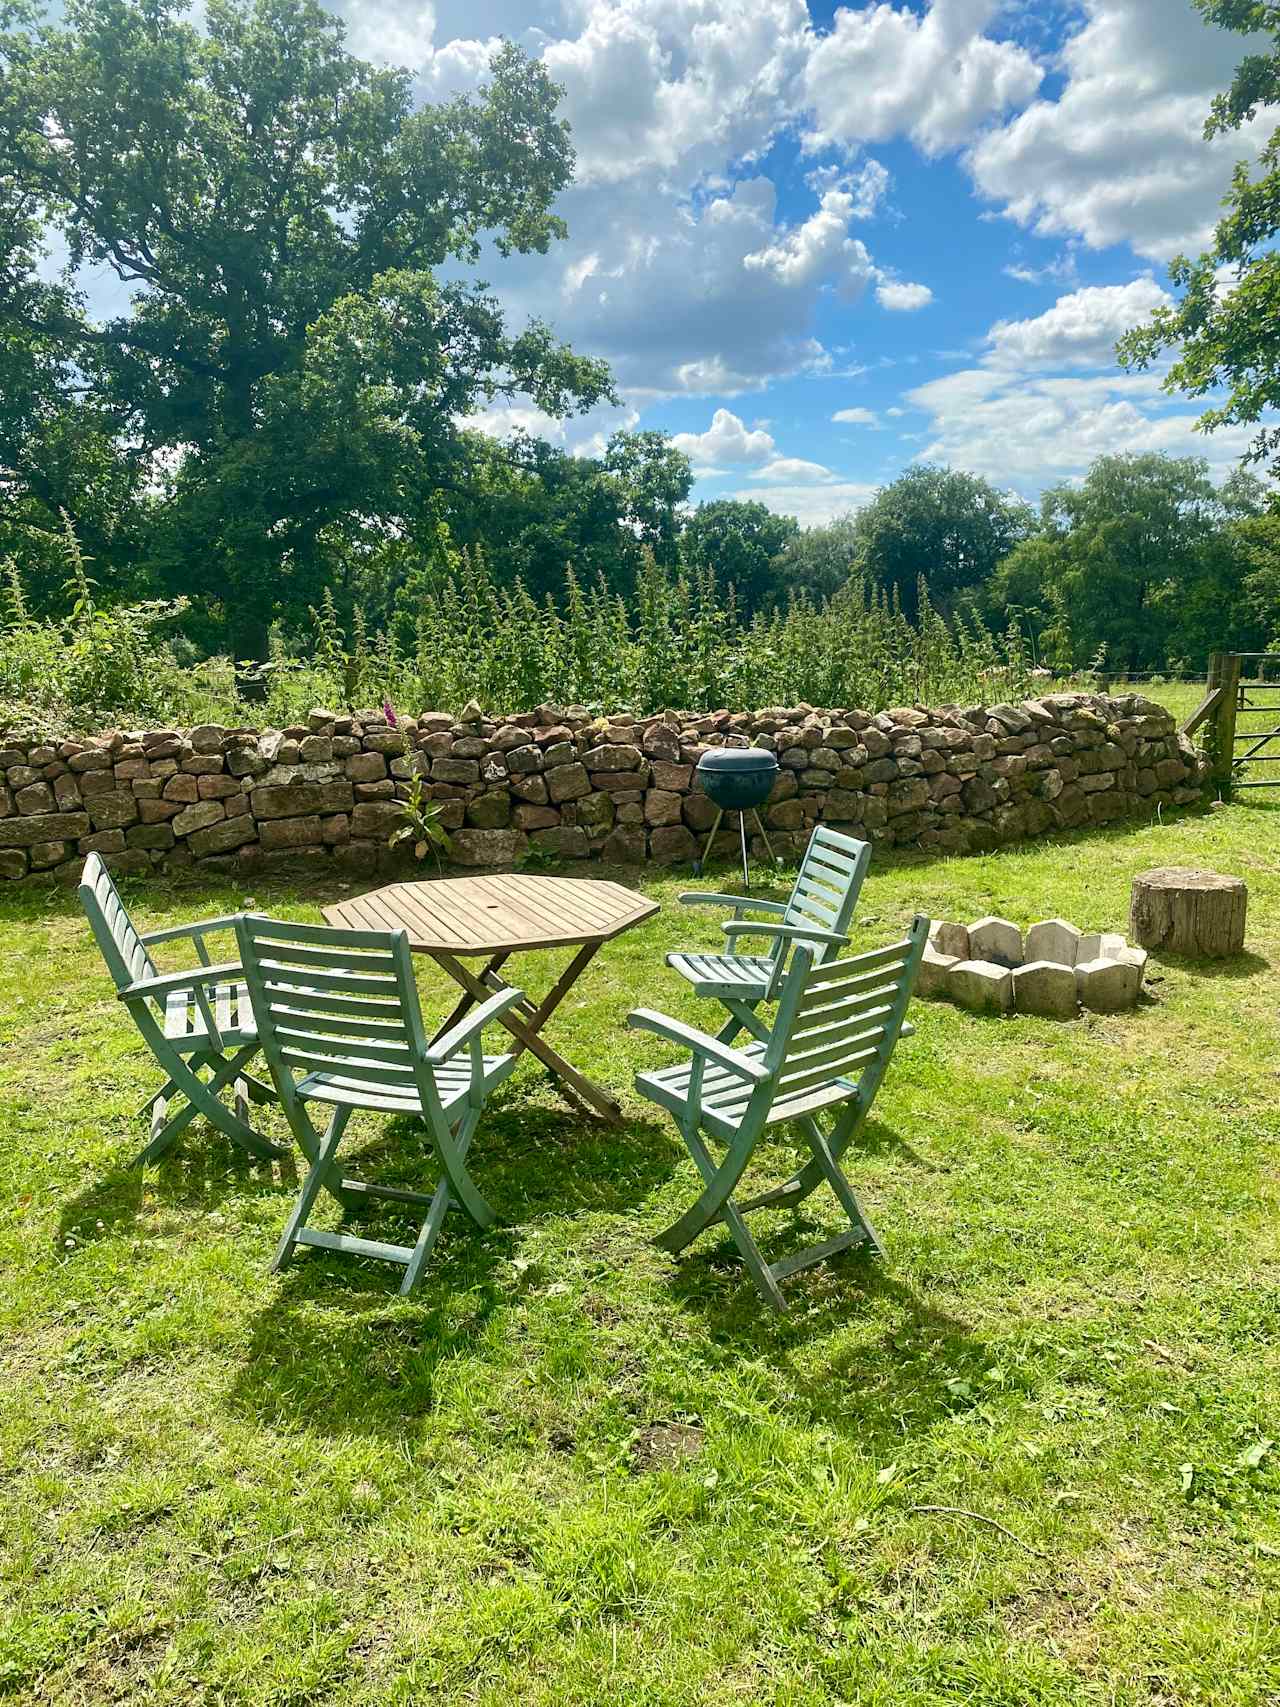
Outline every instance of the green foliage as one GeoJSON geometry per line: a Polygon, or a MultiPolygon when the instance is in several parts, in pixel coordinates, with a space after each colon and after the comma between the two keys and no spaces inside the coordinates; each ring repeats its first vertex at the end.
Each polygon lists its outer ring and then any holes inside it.
{"type": "Polygon", "coordinates": [[[1033,530],[1033,517],[1028,507],[1003,495],[984,479],[949,467],[923,466],[911,469],[885,487],[856,516],[853,527],[857,564],[875,584],[899,599],[904,609],[914,616],[917,584],[927,583],[934,601],[951,610],[960,596],[984,584],[1009,551],[1033,530]]]}
{"type": "Polygon", "coordinates": [[[36,724],[84,728],[100,725],[120,713],[161,717],[172,710],[180,676],[171,650],[163,636],[185,609],[185,601],[149,601],[103,608],[72,529],[67,524],[61,543],[67,616],[59,620],[32,617],[17,568],[11,559],[2,562],[3,622],[0,626],[0,699],[10,723],[27,713],[36,724]]]}
{"type": "Polygon", "coordinates": [[[700,504],[686,522],[682,538],[682,555],[692,570],[710,570],[718,577],[722,587],[732,586],[740,602],[750,610],[761,610],[782,591],[773,571],[776,558],[800,531],[794,518],[778,515],[760,502],[726,498],[700,504]]]}
{"type": "Polygon", "coordinates": [[[147,506],[147,554],[165,586],[215,602],[241,651],[261,655],[268,623],[280,610],[297,620],[326,584],[325,530],[374,523],[390,537],[419,521],[459,450],[457,418],[500,397],[521,396],[557,416],[611,395],[604,364],[575,357],[537,323],[512,336],[483,288],[435,277],[447,262],[475,263],[486,237],[502,252],[543,252],[565,229],[550,207],[571,176],[573,154],[547,73],[508,44],[494,52],[489,81],[475,97],[414,108],[410,72],[375,68],[345,51],[343,23],[315,0],[209,0],[203,31],[183,19],[177,0],[70,0],[58,21],[39,23],[25,3],[0,13],[0,177],[15,215],[0,225],[0,329],[14,341],[20,384],[6,431],[16,444],[22,505],[60,503],[77,467],[96,458],[132,498],[144,472],[160,490],[147,506]],[[65,239],[70,265],[107,266],[136,289],[129,311],[100,325],[88,321],[71,272],[51,285],[37,271],[39,240],[47,227],[65,239]],[[38,451],[78,421],[54,493],[41,494],[38,451]]]}
{"type": "Polygon", "coordinates": [[[1237,476],[1220,490],[1212,485],[1204,459],[1142,454],[1098,458],[1082,483],[1051,489],[1042,500],[1042,533],[1021,542],[998,567],[986,590],[987,609],[1024,628],[1042,659],[1060,668],[1082,667],[1103,652],[1110,667],[1124,669],[1201,668],[1211,650],[1247,650],[1261,643],[1260,629],[1241,592],[1245,563],[1238,529],[1261,510],[1263,489],[1251,475],[1237,476]]]}
{"type": "MultiPolygon", "coordinates": [[[[1194,261],[1180,254],[1171,264],[1169,277],[1182,294],[1176,303],[1156,310],[1149,322],[1125,335],[1117,348],[1122,364],[1145,369],[1168,348],[1181,351],[1163,381],[1166,390],[1202,397],[1225,390],[1225,399],[1205,411],[1199,423],[1206,432],[1225,424],[1254,424],[1280,403],[1280,343],[1275,334],[1280,314],[1280,134],[1277,127],[1261,149],[1255,175],[1246,161],[1237,164],[1211,248],[1194,261]]],[[[1241,61],[1229,89],[1215,98],[1203,130],[1207,139],[1233,131],[1280,101],[1280,7],[1271,0],[1193,0],[1209,24],[1246,34],[1265,33],[1272,38],[1268,51],[1251,53],[1241,61]]],[[[1268,424],[1259,430],[1248,455],[1255,461],[1271,460],[1273,473],[1280,473],[1280,428],[1268,424]]]]}
{"type": "Polygon", "coordinates": [[[407,797],[397,802],[404,821],[388,838],[388,846],[393,848],[408,845],[418,860],[424,860],[428,852],[434,856],[437,870],[441,870],[441,854],[449,849],[449,836],[442,823],[443,803],[427,797],[421,774],[415,769],[409,780],[407,797]]]}

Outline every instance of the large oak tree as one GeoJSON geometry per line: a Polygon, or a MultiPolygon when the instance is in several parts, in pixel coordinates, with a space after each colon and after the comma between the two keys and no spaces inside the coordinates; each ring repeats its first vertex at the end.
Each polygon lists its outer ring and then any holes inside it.
{"type": "Polygon", "coordinates": [[[74,475],[49,484],[47,448],[80,422],[80,460],[110,444],[148,519],[149,550],[163,583],[221,606],[241,651],[260,651],[272,615],[305,610],[325,562],[319,541],[345,522],[411,531],[457,474],[465,414],[497,397],[524,396],[560,416],[612,395],[604,364],[575,356],[538,323],[512,335],[485,286],[459,280],[490,243],[499,253],[543,251],[565,231],[552,209],[574,162],[554,83],[514,47],[500,48],[477,95],[415,108],[408,72],[375,68],[345,51],[343,24],[314,0],[208,0],[203,30],[185,22],[176,0],[68,0],[62,20],[43,23],[28,0],[9,0],[0,15],[0,360],[27,376],[25,390],[0,404],[0,468],[11,499],[68,508],[81,524],[85,484],[74,475]],[[107,269],[132,290],[128,311],[95,321],[77,284],[84,268],[107,269]],[[51,232],[67,247],[68,271],[52,283],[39,270],[40,246],[51,232]]]}

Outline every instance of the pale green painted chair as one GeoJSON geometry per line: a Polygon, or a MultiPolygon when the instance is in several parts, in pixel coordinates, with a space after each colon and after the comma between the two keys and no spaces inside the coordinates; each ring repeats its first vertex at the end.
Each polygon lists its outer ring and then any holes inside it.
{"type": "Polygon", "coordinates": [[[879,1256],[883,1250],[840,1166],[842,1156],[864,1123],[894,1051],[927,938],[929,920],[917,916],[905,940],[851,958],[815,963],[813,951],[802,945],[795,950],[780,990],[775,1022],[769,1036],[739,1049],[660,1014],[641,1009],[630,1014],[627,1023],[693,1051],[680,1065],[636,1076],[636,1090],[672,1114],[703,1181],[703,1190],[692,1207],[655,1240],[676,1255],[715,1220],[726,1224],[763,1298],[777,1310],[785,1310],[780,1280],[862,1241],[879,1256]],[[795,1207],[826,1180],[849,1220],[849,1230],[771,1264],[765,1261],[743,1217],[764,1206],[795,1207]],[[773,1127],[795,1122],[812,1155],[786,1182],[739,1205],[731,1197],[758,1144],[773,1127]],[[834,1124],[825,1133],[817,1117],[826,1110],[835,1112],[834,1124]],[[721,1160],[715,1161],[706,1139],[724,1147],[721,1160]]]}
{"type": "Polygon", "coordinates": [[[678,897],[682,905],[712,905],[732,909],[732,916],[722,927],[728,941],[728,953],[679,952],[667,955],[667,964],[691,984],[696,994],[717,999],[730,1010],[731,1019],[717,1035],[725,1043],[744,1028],[760,1039],[769,1035],[766,1026],[754,1011],[759,1004],[777,1000],[794,945],[808,944],[814,964],[820,964],[847,944],[848,933],[871,856],[871,846],[820,824],[810,838],[791,896],[786,902],[773,902],[742,896],[688,892],[678,897]],[[754,954],[736,952],[739,941],[760,938],[765,952],[754,954]],[[770,915],[766,920],[748,921],[742,917],[748,911],[770,915]]]}
{"type": "Polygon", "coordinates": [[[401,1293],[409,1293],[417,1282],[449,1208],[456,1201],[481,1229],[492,1224],[495,1214],[469,1174],[465,1159],[485,1101],[516,1064],[514,1054],[484,1055],[481,1031],[524,997],[518,989],[504,989],[430,1044],[425,1034],[406,932],[353,931],[243,915],[236,924],[241,956],[266,1059],[291,1128],[311,1165],[271,1266],[281,1269],[299,1245],[364,1255],[404,1266],[401,1293]],[[427,1127],[443,1174],[433,1194],[378,1185],[342,1175],[335,1154],[354,1110],[421,1119],[427,1127]],[[310,1227],[306,1220],[321,1188],[349,1210],[374,1197],[427,1208],[415,1244],[406,1246],[310,1227]],[[312,1124],[307,1104],[326,1104],[333,1110],[323,1134],[312,1124]]]}
{"type": "Polygon", "coordinates": [[[141,934],[135,927],[100,855],[92,854],[87,857],[79,886],[80,899],[118,994],[165,1075],[165,1081],[138,1112],[151,1115],[149,1140],[134,1162],[148,1164],[165,1152],[198,1114],[255,1157],[266,1159],[286,1153],[256,1132],[248,1120],[248,1101],[274,1100],[274,1092],[245,1069],[261,1047],[238,963],[211,964],[205,937],[235,928],[235,917],[226,916],[141,934]],[[200,963],[197,967],[161,975],[148,949],[153,944],[191,938],[200,963]],[[169,1105],[176,1095],[186,1100],[170,1115],[169,1105]],[[221,1100],[230,1089],[234,1107],[221,1100]]]}

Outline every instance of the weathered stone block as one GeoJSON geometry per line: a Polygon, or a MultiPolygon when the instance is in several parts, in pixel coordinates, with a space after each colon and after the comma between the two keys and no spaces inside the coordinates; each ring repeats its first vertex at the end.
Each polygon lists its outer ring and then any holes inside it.
{"type": "Polygon", "coordinates": [[[172,801],[191,804],[199,798],[199,778],[179,773],[169,778],[163,789],[163,798],[172,801]]]}
{"type": "Polygon", "coordinates": [[[512,821],[516,828],[529,832],[553,827],[559,824],[559,813],[556,809],[546,805],[521,803],[515,807],[512,813],[512,821]]]}
{"type": "Polygon", "coordinates": [[[323,831],[320,816],[314,815],[305,817],[295,817],[267,820],[258,824],[258,837],[264,849],[270,851],[320,845],[323,840],[323,831]]]}
{"type": "Polygon", "coordinates": [[[1082,935],[1076,927],[1061,918],[1034,923],[1026,932],[1025,957],[1028,962],[1046,961],[1073,968],[1076,963],[1082,935]]]}
{"type": "Polygon", "coordinates": [[[614,820],[615,808],[612,796],[606,792],[597,792],[581,798],[576,804],[577,823],[591,833],[602,833],[611,827],[614,820]]]}
{"type": "Polygon", "coordinates": [[[696,858],[697,844],[691,832],[682,826],[671,825],[655,828],[650,832],[649,841],[651,856],[656,863],[676,863],[696,858]]]}
{"type": "Polygon", "coordinates": [[[547,771],[546,778],[549,797],[552,802],[560,803],[581,798],[592,791],[586,767],[579,763],[573,763],[558,766],[547,771]]]}
{"type": "Polygon", "coordinates": [[[1073,965],[1038,958],[1013,970],[1014,1005],[1019,1012],[1059,1018],[1073,1018],[1077,1011],[1078,1001],[1075,969],[1073,965]]]}
{"type": "Polygon", "coordinates": [[[1142,974],[1140,967],[1128,962],[1109,958],[1095,958],[1077,964],[1075,969],[1079,999],[1083,1006],[1094,1012],[1109,1013],[1124,1011],[1135,1006],[1141,986],[1142,974]]]}
{"type": "Polygon", "coordinates": [[[15,807],[19,814],[26,816],[56,811],[58,804],[54,791],[46,782],[40,780],[17,790],[13,797],[15,807]]]}
{"type": "Polygon", "coordinates": [[[131,792],[114,790],[91,796],[84,804],[95,829],[123,827],[138,820],[138,804],[131,792]]]}
{"type": "Polygon", "coordinates": [[[645,821],[652,826],[675,825],[681,822],[681,807],[683,798],[680,794],[655,788],[648,791],[644,803],[645,821]]]}
{"type": "Polygon", "coordinates": [[[18,849],[0,849],[0,880],[16,880],[26,875],[28,868],[28,857],[24,850],[18,849]]]}
{"type": "Polygon", "coordinates": [[[187,841],[187,847],[196,858],[204,858],[233,851],[257,841],[257,826],[250,815],[243,814],[236,817],[223,820],[193,833],[187,841]]]}
{"type": "Polygon", "coordinates": [[[511,821],[511,799],[507,790],[496,790],[480,796],[471,802],[466,810],[466,821],[471,827],[493,829],[506,827],[511,821]]]}
{"type": "Polygon", "coordinates": [[[939,953],[931,943],[927,943],[921,960],[915,987],[915,995],[926,998],[944,995],[948,989],[948,975],[960,962],[956,957],[939,953]]]}
{"type": "Polygon", "coordinates": [[[647,851],[647,838],[644,830],[636,827],[616,827],[605,840],[601,849],[601,858],[612,863],[639,864],[645,860],[647,851]]]}
{"type": "Polygon", "coordinates": [[[72,772],[79,774],[111,768],[111,757],[105,750],[95,748],[71,754],[67,760],[72,772]]]}
{"type": "Polygon", "coordinates": [[[512,828],[499,829],[462,829],[451,837],[449,859],[459,865],[474,867],[508,865],[517,861],[528,847],[528,838],[523,831],[512,828]]]}
{"type": "Polygon", "coordinates": [[[682,796],[682,815],[685,823],[696,832],[704,832],[710,829],[715,821],[717,809],[709,797],[699,792],[682,796]]]}
{"type": "Polygon", "coordinates": [[[393,801],[376,800],[357,802],[351,814],[351,836],[357,839],[371,839],[385,844],[388,837],[404,825],[405,819],[399,805],[393,801]]]}
{"type": "Polygon", "coordinates": [[[430,769],[433,781],[448,782],[464,785],[476,783],[480,778],[479,764],[473,759],[462,759],[449,757],[434,760],[430,769]]]}
{"type": "Polygon", "coordinates": [[[651,767],[651,780],[654,787],[670,792],[687,792],[693,787],[693,766],[658,760],[651,767]]]}
{"type": "Polygon", "coordinates": [[[640,748],[629,744],[606,742],[587,751],[583,761],[589,770],[609,771],[614,770],[633,770],[639,768],[644,759],[640,748]]]}
{"type": "Polygon", "coordinates": [[[201,775],[196,778],[198,797],[202,799],[230,799],[241,792],[241,783],[237,778],[223,774],[201,775]]]}
{"type": "Polygon", "coordinates": [[[929,934],[929,940],[937,954],[963,961],[974,957],[970,945],[970,933],[968,927],[962,924],[939,920],[932,923],[929,934]]]}
{"type": "Polygon", "coordinates": [[[1006,920],[990,915],[969,926],[970,953],[974,961],[992,963],[1006,967],[1017,966],[1024,959],[1022,937],[1017,926],[1006,920]]]}
{"type": "Polygon", "coordinates": [[[353,789],[349,781],[340,779],[326,782],[302,782],[281,786],[258,786],[251,791],[250,804],[253,815],[260,820],[275,819],[350,811],[354,803],[353,789]]]}
{"type": "Polygon", "coordinates": [[[169,823],[158,822],[156,823],[138,823],[131,826],[125,833],[126,842],[129,847],[153,850],[166,850],[174,846],[174,833],[169,823]]]}
{"type": "Polygon", "coordinates": [[[122,852],[126,845],[125,832],[121,829],[112,829],[97,832],[79,839],[77,846],[79,854],[86,855],[93,852],[105,855],[109,853],[122,852]]]}
{"type": "Polygon", "coordinates": [[[561,858],[587,858],[591,850],[586,829],[579,826],[561,825],[532,832],[529,839],[533,846],[561,858]]]}
{"type": "Polygon", "coordinates": [[[525,743],[508,749],[506,753],[506,761],[508,772],[514,775],[522,775],[542,771],[544,763],[544,753],[537,745],[525,743]]]}
{"type": "Polygon", "coordinates": [[[1002,1013],[1010,1010],[1013,998],[1013,973],[1008,967],[980,959],[957,962],[948,972],[948,990],[954,1000],[971,1011],[987,1013],[1002,1013]]]}
{"type": "Polygon", "coordinates": [[[142,824],[151,824],[167,822],[184,809],[180,803],[157,798],[139,798],[138,807],[139,818],[142,824]]]}
{"type": "Polygon", "coordinates": [[[520,800],[534,804],[543,805],[548,801],[548,793],[545,778],[539,774],[512,776],[510,783],[510,788],[513,795],[520,800]]]}
{"type": "Polygon", "coordinates": [[[206,800],[197,802],[187,807],[171,820],[174,833],[179,836],[185,836],[223,820],[227,815],[224,803],[220,801],[206,800]]]}

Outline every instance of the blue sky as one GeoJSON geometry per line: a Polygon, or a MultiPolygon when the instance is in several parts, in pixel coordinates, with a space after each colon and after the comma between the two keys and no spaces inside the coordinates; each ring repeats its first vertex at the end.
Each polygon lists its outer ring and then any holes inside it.
{"type": "Polygon", "coordinates": [[[1206,439],[1194,431],[1195,405],[1160,392],[1157,375],[1123,375],[1113,360],[1114,339],[1164,299],[1168,259],[1204,246],[1236,158],[1254,156],[1274,113],[1237,135],[1206,144],[1201,133],[1206,107],[1251,43],[1203,24],[1188,0],[888,0],[839,8],[775,0],[338,0],[356,53],[412,67],[424,101],[475,87],[500,36],[517,40],[561,82],[578,156],[577,179],[560,204],[571,235],[547,256],[486,261],[485,273],[516,322],[538,314],[578,349],[609,358],[623,403],[561,424],[520,408],[490,411],[480,424],[497,435],[524,426],[578,451],[595,451],[618,425],[669,429],[695,461],[695,497],[750,495],[812,523],[853,508],[919,458],[961,466],[1032,498],[1048,484],[1078,478],[1099,453],[1148,450],[1206,454],[1219,476],[1233,467],[1251,435],[1235,428],[1206,439]]]}
{"type": "Polygon", "coordinates": [[[1186,0],[892,0],[840,9],[792,0],[436,0],[344,0],[355,48],[412,65],[427,100],[475,84],[496,35],[510,35],[543,59],[561,84],[579,155],[578,180],[562,201],[571,236],[550,257],[493,264],[488,275],[515,315],[541,314],[576,346],[613,362],[625,406],[558,426],[517,411],[494,411],[489,428],[539,427],[572,448],[593,449],[616,424],[668,428],[695,460],[698,496],[751,495],[814,522],[848,509],[921,457],[969,468],[1030,497],[1109,451],[1203,452],[1225,474],[1245,447],[1247,433],[1196,434],[1192,404],[1160,393],[1157,375],[1123,375],[1111,356],[1116,336],[1163,300],[1168,259],[1204,244],[1236,158],[1255,152],[1264,127],[1208,145],[1200,133],[1208,102],[1251,43],[1205,25],[1186,0]]]}

